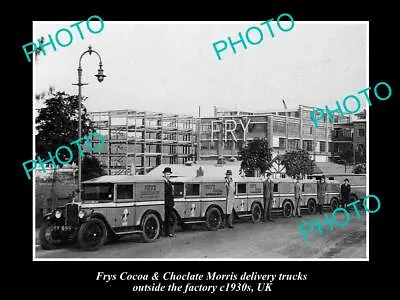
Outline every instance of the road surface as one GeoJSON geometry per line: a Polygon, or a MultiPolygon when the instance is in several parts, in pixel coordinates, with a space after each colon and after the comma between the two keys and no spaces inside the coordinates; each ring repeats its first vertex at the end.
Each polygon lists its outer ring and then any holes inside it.
{"type": "MultiPolygon", "coordinates": [[[[305,215],[301,218],[290,218],[276,217],[274,223],[263,223],[253,224],[249,219],[236,220],[234,229],[225,228],[214,232],[207,231],[204,225],[195,225],[191,230],[183,231],[177,230],[175,238],[166,238],[162,237],[154,243],[143,243],[139,236],[126,236],[117,241],[111,242],[96,251],[82,251],[78,245],[69,245],[64,248],[55,250],[43,250],[39,247],[36,247],[35,257],[39,259],[44,258],[139,258],[366,258],[366,216],[364,210],[359,221],[353,211],[350,221],[346,227],[334,227],[333,231],[329,230],[328,226],[323,226],[324,236],[319,236],[316,228],[309,236],[310,241],[305,241],[300,233],[298,225],[303,221],[312,220],[316,218],[322,223],[325,216],[317,214],[313,216],[305,215]]],[[[344,216],[337,215],[338,222],[342,221],[344,216]]]]}

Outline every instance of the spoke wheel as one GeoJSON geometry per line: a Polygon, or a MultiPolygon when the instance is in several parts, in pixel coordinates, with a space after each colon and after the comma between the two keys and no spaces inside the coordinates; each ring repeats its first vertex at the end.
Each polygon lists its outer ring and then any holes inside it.
{"type": "Polygon", "coordinates": [[[215,207],[211,207],[213,208],[208,209],[206,215],[206,225],[208,230],[213,231],[217,230],[222,224],[222,217],[220,211],[215,207]]]}
{"type": "Polygon", "coordinates": [[[259,223],[261,221],[262,213],[261,207],[259,203],[254,203],[253,207],[252,205],[251,214],[252,222],[255,223],[259,223]]]}
{"type": "Polygon", "coordinates": [[[78,240],[84,250],[88,251],[92,250],[96,250],[100,248],[105,242],[107,238],[107,231],[106,226],[102,220],[94,218],[83,224],[80,228],[78,234],[78,240]]]}
{"type": "Polygon", "coordinates": [[[316,213],[316,204],[315,200],[311,199],[310,201],[309,199],[307,206],[307,210],[308,214],[310,214],[311,215],[316,213]]]}
{"type": "Polygon", "coordinates": [[[157,239],[160,233],[160,222],[158,218],[155,214],[151,213],[148,213],[143,219],[142,225],[143,229],[143,231],[142,236],[144,241],[148,243],[153,242],[157,239]]]}
{"type": "Polygon", "coordinates": [[[41,225],[41,226],[39,234],[40,244],[41,242],[41,247],[46,250],[51,250],[56,249],[63,245],[66,241],[62,231],[60,230],[55,227],[59,225],[51,224],[50,222],[46,222],[41,225]]]}
{"type": "Polygon", "coordinates": [[[292,204],[288,201],[284,203],[283,208],[283,216],[287,218],[290,217],[291,217],[293,209],[292,204]]]}
{"type": "Polygon", "coordinates": [[[331,210],[332,212],[335,211],[335,210],[338,206],[339,204],[337,199],[335,198],[334,197],[331,201],[331,210]]]}

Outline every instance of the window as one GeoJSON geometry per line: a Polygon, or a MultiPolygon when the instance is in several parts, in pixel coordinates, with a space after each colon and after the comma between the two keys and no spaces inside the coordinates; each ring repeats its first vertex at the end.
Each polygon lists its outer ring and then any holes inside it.
{"type": "Polygon", "coordinates": [[[246,184],[244,183],[240,183],[242,184],[238,184],[238,194],[242,194],[246,193],[246,184]]]}
{"type": "Polygon", "coordinates": [[[289,135],[299,135],[300,133],[300,129],[299,124],[295,123],[288,123],[288,131],[289,135]]]}
{"type": "Polygon", "coordinates": [[[183,193],[184,187],[183,183],[175,183],[173,184],[174,198],[181,198],[183,197],[183,193]]]}
{"type": "Polygon", "coordinates": [[[304,125],[303,124],[302,130],[303,134],[308,135],[312,135],[313,126],[312,128],[312,126],[304,125]]]}
{"type": "Polygon", "coordinates": [[[320,152],[325,152],[326,150],[326,143],[322,141],[320,143],[320,152]]]}
{"type": "Polygon", "coordinates": [[[204,150],[209,149],[209,142],[207,141],[201,141],[200,148],[201,146],[201,150],[204,150]]]}
{"type": "Polygon", "coordinates": [[[303,149],[307,151],[313,151],[313,141],[304,140],[303,143],[303,149]]]}
{"type": "Polygon", "coordinates": [[[200,185],[198,184],[186,184],[186,196],[199,196],[200,194],[200,185]]]}
{"type": "Polygon", "coordinates": [[[335,114],[334,117],[334,123],[338,123],[339,121],[339,115],[335,114]]]}
{"type": "Polygon", "coordinates": [[[285,147],[285,138],[279,138],[279,147],[280,149],[284,149],[285,147]]]}
{"type": "Polygon", "coordinates": [[[273,132],[276,133],[281,133],[286,134],[286,126],[285,122],[279,121],[274,121],[273,124],[273,132]]]}
{"type": "Polygon", "coordinates": [[[292,139],[288,140],[288,150],[290,151],[299,149],[299,146],[300,140],[296,139],[292,139]]]}
{"type": "Polygon", "coordinates": [[[364,137],[365,135],[365,130],[363,129],[358,129],[358,136],[360,137],[364,137]]]}
{"type": "Polygon", "coordinates": [[[328,142],[329,152],[333,152],[334,148],[333,150],[333,143],[332,142],[328,142]]]}
{"type": "Polygon", "coordinates": [[[100,201],[103,202],[112,202],[113,200],[113,184],[85,184],[84,183],[83,188],[82,200],[100,201]]]}
{"type": "Polygon", "coordinates": [[[273,188],[273,192],[278,192],[278,185],[279,184],[275,183],[273,188]]]}
{"type": "Polygon", "coordinates": [[[133,199],[133,185],[117,185],[117,199],[133,199]]]}

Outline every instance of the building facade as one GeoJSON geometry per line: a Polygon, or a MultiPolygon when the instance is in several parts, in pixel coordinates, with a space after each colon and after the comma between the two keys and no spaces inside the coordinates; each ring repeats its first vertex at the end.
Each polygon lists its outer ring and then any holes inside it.
{"type": "Polygon", "coordinates": [[[335,129],[350,126],[354,129],[350,133],[352,144],[355,137],[354,143],[365,149],[365,121],[351,122],[350,117],[339,118],[336,114],[334,123],[330,123],[328,115],[321,121],[316,128],[310,117],[310,112],[315,108],[301,105],[297,108],[278,111],[256,112],[224,110],[219,110],[215,107],[213,117],[203,117],[197,118],[185,115],[174,115],[150,112],[142,112],[127,110],[99,112],[91,112],[90,116],[95,128],[104,138],[106,143],[100,154],[92,154],[97,156],[109,174],[146,174],[155,167],[161,164],[182,164],[189,161],[226,160],[237,160],[241,149],[246,146],[248,142],[257,138],[265,138],[273,149],[273,158],[291,151],[301,149],[307,150],[314,161],[319,162],[328,162],[335,152],[340,151],[350,142],[348,134],[343,131],[344,135],[341,142],[337,137],[335,129]],[[360,133],[360,137],[351,134],[355,130],[360,133]]]}
{"type": "MultiPolygon", "coordinates": [[[[147,174],[148,171],[161,164],[181,164],[194,158],[196,149],[195,126],[196,120],[191,116],[127,110],[115,110],[113,111],[91,112],[90,117],[93,122],[94,127],[103,137],[105,141],[105,145],[100,154],[91,153],[99,159],[109,175],[128,174],[147,174]]],[[[99,141],[93,141],[93,147],[96,147],[99,141]]]]}
{"type": "MultiPolygon", "coordinates": [[[[310,112],[315,108],[301,105],[296,109],[288,109],[281,111],[273,111],[254,113],[235,111],[219,111],[214,108],[214,117],[200,118],[200,149],[199,154],[201,160],[216,159],[221,156],[225,158],[238,158],[240,150],[250,141],[257,138],[265,138],[273,149],[274,155],[280,155],[292,150],[304,149],[308,151],[316,162],[327,162],[333,153],[332,133],[334,126],[329,120],[328,116],[315,127],[310,116],[310,112]]],[[[340,119],[335,116],[335,121],[340,122],[349,122],[350,118],[346,117],[340,119]]]]}
{"type": "Polygon", "coordinates": [[[355,164],[360,163],[364,163],[366,160],[366,116],[366,112],[364,111],[356,115],[356,119],[350,122],[342,123],[338,123],[334,124],[333,137],[332,135],[333,149],[333,156],[337,159],[341,159],[341,155],[348,154],[344,156],[347,157],[349,163],[355,164]]]}

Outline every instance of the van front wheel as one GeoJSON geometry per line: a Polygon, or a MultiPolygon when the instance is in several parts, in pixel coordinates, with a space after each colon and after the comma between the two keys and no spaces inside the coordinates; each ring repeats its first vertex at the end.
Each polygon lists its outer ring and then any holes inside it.
{"type": "Polygon", "coordinates": [[[78,232],[78,240],[83,249],[87,251],[96,250],[100,248],[105,242],[107,238],[107,231],[105,223],[101,219],[94,218],[83,224],[82,224],[78,232]]]}

